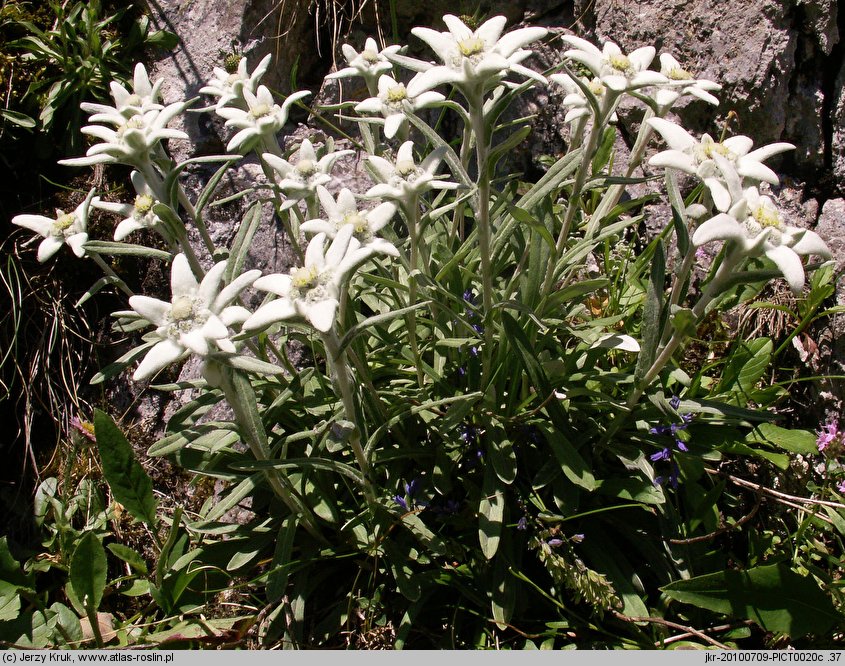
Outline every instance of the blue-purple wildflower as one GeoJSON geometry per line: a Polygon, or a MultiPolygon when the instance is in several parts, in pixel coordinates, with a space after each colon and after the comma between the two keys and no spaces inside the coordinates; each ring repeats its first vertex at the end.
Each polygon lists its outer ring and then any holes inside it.
{"type": "MultiPolygon", "coordinates": [[[[663,462],[671,464],[668,479],[673,488],[677,488],[680,471],[674,457],[675,450],[688,453],[688,448],[683,439],[682,440],[678,433],[686,429],[693,419],[693,414],[687,413],[680,415],[680,422],[676,422],[666,425],[658,425],[649,429],[650,433],[656,435],[670,435],[674,440],[674,446],[665,446],[658,451],[650,455],[649,459],[653,462],[663,462]]],[[[669,404],[676,411],[680,405],[680,400],[679,396],[673,396],[669,404]]],[[[654,481],[655,485],[661,485],[668,478],[661,475],[656,477],[654,481]]]]}

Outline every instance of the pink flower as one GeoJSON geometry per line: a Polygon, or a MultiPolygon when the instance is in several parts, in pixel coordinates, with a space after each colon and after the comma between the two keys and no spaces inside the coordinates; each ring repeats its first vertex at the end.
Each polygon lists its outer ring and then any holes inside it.
{"type": "Polygon", "coordinates": [[[841,435],[836,424],[832,421],[824,425],[821,430],[817,431],[818,438],[816,442],[819,451],[822,452],[829,448],[833,444],[837,443],[840,439],[841,435]]]}

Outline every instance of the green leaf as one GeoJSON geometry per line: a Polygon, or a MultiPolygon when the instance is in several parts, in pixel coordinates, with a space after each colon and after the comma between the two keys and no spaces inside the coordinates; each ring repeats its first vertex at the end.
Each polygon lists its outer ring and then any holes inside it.
{"type": "Polygon", "coordinates": [[[89,241],[84,244],[85,250],[92,253],[101,255],[124,256],[137,256],[169,262],[173,256],[170,253],[140,245],[109,241],[89,241]]]}
{"type": "Polygon", "coordinates": [[[635,371],[635,378],[639,381],[645,376],[655,359],[662,332],[661,323],[663,308],[665,273],[665,255],[662,242],[658,242],[655,249],[650,278],[646,292],[646,300],[642,316],[640,352],[635,371]]]}
{"type": "Polygon", "coordinates": [[[125,562],[135,571],[141,574],[146,574],[148,570],[146,563],[140,554],[136,551],[129,547],[119,543],[110,543],[107,547],[116,557],[125,562]]]}
{"type": "Polygon", "coordinates": [[[667,596],[678,601],[733,617],[754,621],[767,631],[783,633],[795,638],[811,634],[822,635],[833,626],[845,620],[835,609],[829,597],[819,587],[813,578],[800,576],[783,563],[755,567],[744,571],[727,570],[671,583],[661,589],[667,596]]]}
{"type": "Polygon", "coordinates": [[[268,601],[272,603],[281,600],[287,587],[289,577],[291,570],[291,558],[299,519],[295,516],[288,516],[282,522],[279,528],[271,569],[268,575],[267,590],[268,601]]]}
{"type": "Polygon", "coordinates": [[[745,439],[749,442],[766,443],[789,452],[804,455],[813,455],[818,453],[818,447],[816,443],[817,437],[814,433],[804,430],[793,430],[780,427],[770,423],[758,424],[745,439]]]}
{"type": "Polygon", "coordinates": [[[110,416],[100,410],[95,410],[94,415],[95,435],[102,463],[104,476],[116,500],[123,505],[131,515],[147,524],[150,528],[155,529],[156,523],[156,504],[152,490],[152,481],[141,466],[135,459],[132,447],[110,416]]]}
{"type": "Polygon", "coordinates": [[[91,531],[85,533],[79,541],[71,558],[69,574],[69,581],[77,598],[87,611],[96,611],[102,599],[106,584],[107,564],[105,551],[99,538],[91,531]]]}
{"type": "Polygon", "coordinates": [[[485,471],[485,476],[479,508],[479,540],[484,557],[489,560],[494,557],[499,546],[502,531],[505,505],[505,498],[499,481],[491,465],[487,465],[485,471]]]}

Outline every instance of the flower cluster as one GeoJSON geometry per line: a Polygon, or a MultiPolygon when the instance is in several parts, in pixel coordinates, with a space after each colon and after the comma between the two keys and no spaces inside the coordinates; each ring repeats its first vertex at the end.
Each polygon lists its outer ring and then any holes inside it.
{"type": "MultiPolygon", "coordinates": [[[[669,464],[670,468],[668,480],[675,489],[678,484],[680,469],[674,458],[675,450],[686,453],[690,450],[679,434],[686,429],[693,419],[692,413],[680,414],[680,421],[671,423],[667,425],[658,425],[649,429],[649,433],[660,436],[667,435],[673,438],[672,446],[664,446],[658,451],[650,455],[649,459],[653,462],[664,462],[669,464]]],[[[676,411],[680,405],[680,399],[674,395],[669,404],[676,411]]],[[[667,478],[658,475],[653,482],[657,485],[662,484],[667,478]]]]}

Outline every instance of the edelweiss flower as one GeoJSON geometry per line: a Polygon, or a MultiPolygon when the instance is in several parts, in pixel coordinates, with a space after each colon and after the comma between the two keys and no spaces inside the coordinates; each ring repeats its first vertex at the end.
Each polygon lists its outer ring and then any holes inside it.
{"type": "Polygon", "coordinates": [[[208,82],[199,92],[205,94],[217,97],[217,101],[214,106],[219,109],[232,103],[244,99],[243,90],[245,89],[255,94],[258,82],[266,72],[271,61],[271,55],[267,54],[259,63],[250,75],[246,57],[240,57],[235,67],[220,68],[214,66],[212,78],[208,82]]]}
{"type": "Polygon", "coordinates": [[[57,217],[54,219],[41,215],[24,214],[15,216],[12,220],[13,224],[32,230],[44,237],[38,248],[37,257],[38,261],[43,263],[57,252],[63,244],[67,244],[78,258],[87,255],[83,245],[88,241],[87,222],[89,207],[98,201],[92,189],[86,198],[73,212],[67,213],[59,209],[56,210],[57,217]]]}
{"type": "Polygon", "coordinates": [[[717,209],[724,213],[730,206],[737,193],[730,191],[736,175],[756,181],[761,181],[776,185],[779,181],[777,175],[769,168],[762,164],[763,160],[784,151],[794,149],[794,145],[787,143],[774,143],[749,152],[753,144],[752,139],[741,135],[728,138],[720,142],[715,141],[706,133],[698,141],[680,126],[660,118],[652,118],[647,121],[664,139],[671,149],[652,156],[649,165],[675,168],[699,177],[709,189],[717,209]]]}
{"type": "Polygon", "coordinates": [[[184,132],[166,127],[170,120],[184,110],[186,104],[181,102],[169,105],[160,110],[154,109],[127,118],[120,114],[96,114],[102,121],[114,124],[117,128],[113,129],[100,125],[91,125],[83,127],[81,131],[104,141],[89,148],[85,157],[60,160],[60,164],[75,166],[88,166],[100,163],[120,163],[140,167],[149,162],[151,153],[162,139],[189,139],[188,135],[184,132]]]}
{"type": "Polygon", "coordinates": [[[133,204],[101,201],[96,201],[92,204],[97,208],[125,216],[115,229],[114,241],[122,241],[131,233],[140,229],[157,227],[162,221],[152,210],[153,206],[158,202],[153,192],[140,172],[133,171],[130,177],[137,195],[133,204]]]}
{"type": "Polygon", "coordinates": [[[84,102],[79,106],[85,112],[92,114],[89,118],[89,122],[109,122],[118,126],[134,115],[140,115],[152,110],[160,110],[164,108],[160,101],[160,88],[165,80],[161,79],[152,84],[143,64],[137,63],[134,69],[132,92],[128,91],[123,85],[116,81],[110,83],[111,96],[115,103],[114,107],[93,103],[84,102]]]}
{"type": "Polygon", "coordinates": [[[264,153],[262,156],[272,168],[282,179],[276,182],[280,190],[287,196],[288,200],[283,204],[282,209],[287,209],[300,200],[315,194],[318,186],[328,184],[331,180],[330,172],[336,160],[344,155],[353,154],[353,150],[343,150],[326,153],[323,157],[318,159],[317,154],[310,140],[306,138],[301,143],[298,153],[299,157],[297,164],[293,165],[286,160],[270,153],[264,153]]]}
{"type": "Polygon", "coordinates": [[[415,163],[413,156],[413,141],[407,141],[401,145],[397,152],[395,164],[379,156],[368,156],[367,159],[381,182],[370,188],[366,193],[367,197],[390,199],[403,203],[411,202],[421,193],[430,189],[455,189],[459,187],[457,183],[436,179],[434,174],[443,158],[443,151],[435,150],[426,157],[418,167],[415,163]]]}
{"type": "Polygon", "coordinates": [[[370,249],[375,253],[385,254],[396,257],[400,254],[392,243],[376,235],[391,219],[396,211],[396,206],[388,202],[383,203],[370,210],[359,211],[354,194],[348,188],[343,188],[335,201],[326,188],[318,185],[317,193],[328,219],[311,219],[302,224],[300,228],[306,233],[323,233],[329,238],[334,238],[341,229],[348,225],[353,228],[353,238],[359,242],[361,247],[370,249]]]}
{"type": "Polygon", "coordinates": [[[342,45],[341,50],[349,66],[328,75],[326,79],[346,78],[356,76],[361,76],[366,80],[369,88],[373,88],[380,74],[391,71],[393,66],[389,59],[390,56],[398,52],[402,47],[394,45],[387,47],[380,51],[376,42],[373,38],[366,38],[364,49],[359,53],[349,44],[342,45]]]}
{"type": "MultiPolygon", "coordinates": [[[[407,124],[407,114],[413,114],[419,109],[431,106],[445,100],[442,94],[431,91],[423,92],[415,96],[409,95],[405,85],[396,81],[392,76],[382,75],[378,81],[378,96],[369,98],[356,105],[355,109],[358,113],[367,114],[381,114],[385,117],[384,128],[384,133],[387,138],[393,138],[402,126],[407,124]]],[[[412,79],[409,88],[414,83],[412,79]]]]}
{"type": "Polygon", "coordinates": [[[602,51],[586,40],[565,34],[562,39],[575,48],[564,52],[564,56],[583,64],[610,89],[617,92],[637,89],[646,86],[668,83],[666,76],[648,69],[655,55],[655,48],[650,46],[638,48],[626,56],[614,42],[605,42],[602,51]]]}
{"type": "Polygon", "coordinates": [[[273,274],[262,277],[255,281],[255,288],[275,294],[279,298],[259,307],[243,324],[243,331],[258,331],[276,322],[294,319],[304,319],[320,332],[328,332],[333,326],[339,301],[340,290],[349,273],[373,254],[371,248],[362,248],[353,236],[354,230],[352,225],[345,225],[337,233],[328,250],[324,250],[326,234],[320,233],[313,237],[306,249],[303,266],[292,268],[289,274],[273,274]]]}
{"type": "MultiPolygon", "coordinates": [[[[582,89],[570,74],[562,73],[549,76],[550,81],[562,86],[568,92],[562,103],[566,107],[570,107],[563,122],[571,122],[591,112],[588,100],[582,89]]],[[[578,77],[578,81],[585,85],[601,104],[607,93],[607,88],[598,77],[589,79],[578,77]]],[[[610,118],[610,122],[615,122],[617,118],[614,112],[610,118]]]]}
{"type": "Polygon", "coordinates": [[[290,107],[296,101],[311,94],[307,91],[299,91],[288,96],[281,106],[276,103],[268,88],[262,85],[258,87],[255,94],[245,87],[241,90],[248,109],[228,107],[217,108],[217,114],[227,119],[225,125],[240,129],[227,144],[227,151],[245,153],[252,149],[262,138],[274,137],[281,129],[287,121],[290,107]]]}
{"type": "Polygon", "coordinates": [[[681,95],[690,95],[715,106],[719,105],[719,100],[709,92],[722,90],[720,84],[704,79],[695,79],[692,74],[682,67],[678,61],[671,55],[663,52],[659,57],[661,65],[660,73],[667,78],[672,87],[663,87],[656,91],[654,98],[659,107],[667,111],[681,95]]]}
{"type": "Polygon", "coordinates": [[[800,295],[805,279],[804,267],[798,255],[817,255],[828,259],[832,254],[822,239],[815,232],[784,224],[780,211],[768,196],[761,196],[755,186],[746,190],[743,197],[728,212],[719,214],[701,224],[692,235],[692,244],[697,247],[715,240],[721,240],[735,244],[749,257],[764,255],[773,261],[786,279],[793,292],[800,295]]]}
{"type": "Polygon", "coordinates": [[[409,85],[409,95],[414,97],[441,84],[451,83],[460,88],[472,89],[484,85],[492,80],[497,81],[510,72],[517,73],[545,84],[546,80],[543,76],[519,64],[532,53],[522,47],[547,35],[547,29],[539,27],[527,27],[502,35],[507,19],[503,16],[496,16],[486,21],[474,32],[455,15],[447,14],[442,18],[449,31],[441,33],[428,28],[418,27],[411,30],[413,34],[428,44],[444,64],[430,68],[416,77],[409,85]]]}
{"type": "Polygon", "coordinates": [[[226,268],[226,261],[215,264],[198,284],[185,255],[177,254],[172,263],[171,272],[172,301],[168,303],[154,298],[138,295],[130,298],[129,303],[134,311],[158,328],[149,335],[158,341],[146,354],[133,376],[136,381],[149,377],[168,365],[193,353],[204,357],[216,351],[235,353],[236,349],[229,337],[228,326],[244,322],[251,314],[243,307],[230,304],[261,275],[259,270],[247,271],[221,289],[221,281],[226,268]]]}

